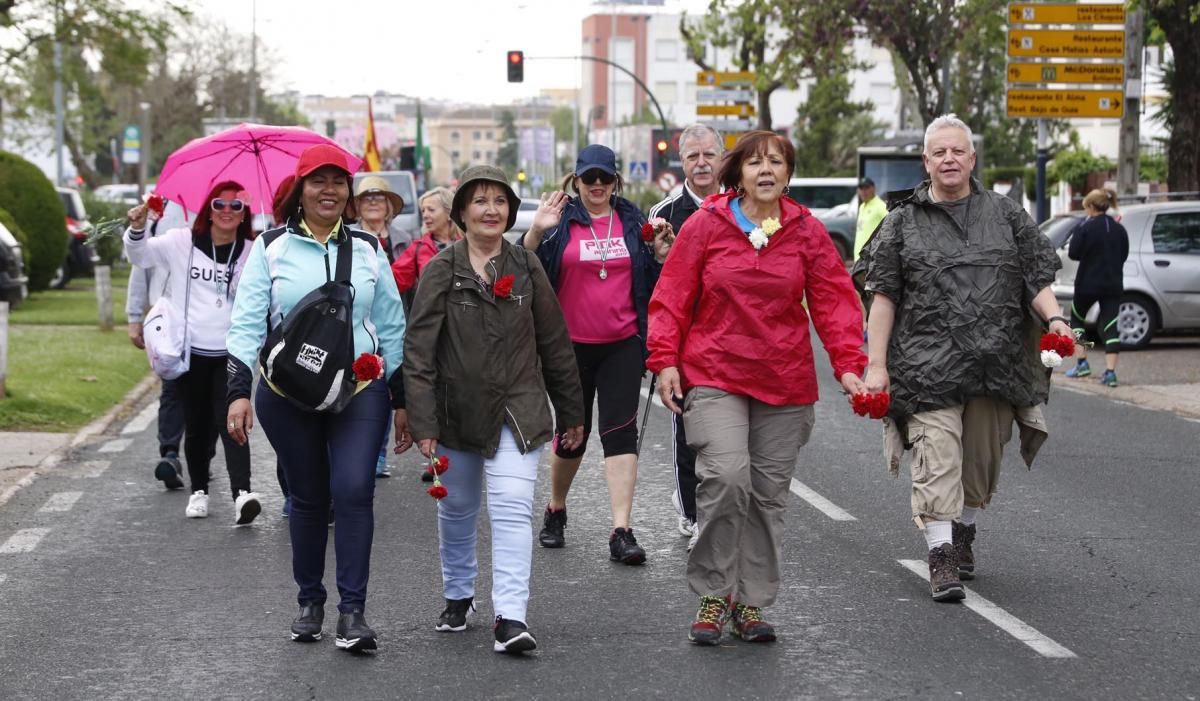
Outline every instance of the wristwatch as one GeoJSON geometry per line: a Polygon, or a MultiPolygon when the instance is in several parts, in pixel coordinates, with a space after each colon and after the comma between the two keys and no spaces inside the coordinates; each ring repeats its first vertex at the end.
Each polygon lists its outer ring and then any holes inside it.
{"type": "Polygon", "coordinates": [[[1062,316],[1052,316],[1047,319],[1047,324],[1048,324],[1054,321],[1061,321],[1069,327],[1071,326],[1071,322],[1066,318],[1062,316]]]}

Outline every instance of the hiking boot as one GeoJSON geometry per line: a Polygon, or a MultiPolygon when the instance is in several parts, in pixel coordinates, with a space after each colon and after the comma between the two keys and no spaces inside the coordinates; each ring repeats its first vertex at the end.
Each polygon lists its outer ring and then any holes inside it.
{"type": "Polygon", "coordinates": [[[631,528],[615,528],[610,537],[610,559],[626,565],[639,565],[644,563],[646,558],[645,550],[638,544],[631,528]]]}
{"type": "Polygon", "coordinates": [[[544,522],[543,527],[539,534],[539,542],[543,548],[562,548],[565,544],[564,530],[567,523],[567,513],[565,508],[556,511],[552,510],[547,506],[544,516],[544,522]]]}
{"type": "Polygon", "coordinates": [[[154,473],[157,480],[163,482],[165,488],[173,490],[184,488],[184,483],[182,477],[182,466],[178,457],[177,453],[169,452],[163,456],[157,464],[154,473]]]}
{"type": "Polygon", "coordinates": [[[497,616],[494,628],[494,651],[503,653],[518,654],[536,649],[537,643],[524,622],[507,619],[497,616]]]}
{"type": "Polygon", "coordinates": [[[441,632],[461,632],[467,629],[467,620],[475,610],[472,597],[457,600],[446,599],[446,607],[440,616],[434,630],[441,632]]]}
{"type": "Polygon", "coordinates": [[[930,574],[931,597],[936,601],[956,601],[965,598],[965,591],[958,575],[958,564],[954,546],[950,543],[945,543],[940,546],[929,551],[928,559],[930,574]]]}
{"type": "Polygon", "coordinates": [[[299,642],[312,642],[319,641],[322,637],[322,626],[324,614],[323,606],[318,604],[300,605],[299,614],[291,626],[291,640],[299,642]]]}
{"type": "Polygon", "coordinates": [[[1118,382],[1116,374],[1114,370],[1106,370],[1102,375],[1098,382],[1101,384],[1115,389],[1118,385],[1118,382]]]}
{"type": "Polygon", "coordinates": [[[1091,372],[1089,362],[1085,359],[1079,359],[1074,367],[1066,371],[1065,376],[1069,378],[1081,378],[1090,376],[1091,372]]]}
{"type": "Polygon", "coordinates": [[[732,627],[735,634],[743,640],[749,642],[772,642],[776,640],[776,634],[773,626],[762,619],[761,608],[737,604],[731,615],[732,627]]]}
{"type": "Polygon", "coordinates": [[[353,652],[377,649],[377,635],[366,622],[362,609],[356,609],[346,613],[339,613],[335,643],[337,648],[353,652]]]}
{"type": "Polygon", "coordinates": [[[968,526],[955,520],[952,524],[953,543],[957,559],[958,573],[961,580],[969,580],[974,578],[975,562],[973,555],[972,546],[976,533],[976,528],[974,524],[968,526]]]}
{"type": "Polygon", "coordinates": [[[728,597],[702,596],[696,617],[690,629],[688,639],[698,645],[714,645],[718,644],[722,636],[724,625],[727,619],[729,611],[729,602],[728,597]]]}

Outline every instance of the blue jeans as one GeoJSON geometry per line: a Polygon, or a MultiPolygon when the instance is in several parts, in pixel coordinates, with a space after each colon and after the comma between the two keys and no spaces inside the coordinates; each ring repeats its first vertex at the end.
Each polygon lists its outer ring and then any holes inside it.
{"type": "Polygon", "coordinates": [[[257,416],[282,465],[291,499],[289,526],[292,545],[293,576],[299,588],[298,604],[325,604],[327,594],[323,583],[330,505],[335,506],[337,517],[334,533],[337,584],[340,596],[339,611],[344,613],[364,608],[373,535],[373,503],[377,454],[389,409],[389,394],[385,383],[373,382],[359,392],[342,412],[335,414],[306,412],[292,405],[261,382],[255,395],[257,416]]]}
{"type": "Polygon", "coordinates": [[[541,450],[533,450],[523,456],[506,425],[502,430],[498,451],[492,459],[439,446],[438,453],[449,458],[449,470],[439,477],[448,490],[448,496],[440,501],[438,507],[439,535],[444,598],[461,599],[474,596],[478,565],[476,553],[477,525],[481,502],[481,482],[486,474],[488,514],[492,530],[493,614],[507,619],[526,622],[533,540],[532,525],[534,490],[541,450]]]}

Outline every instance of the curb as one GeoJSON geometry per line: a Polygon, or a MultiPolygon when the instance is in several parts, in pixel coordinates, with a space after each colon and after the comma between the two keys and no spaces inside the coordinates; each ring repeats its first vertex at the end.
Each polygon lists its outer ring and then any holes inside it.
{"type": "Polygon", "coordinates": [[[95,437],[104,433],[125,413],[144,398],[148,393],[159,385],[159,378],[151,372],[127,393],[118,404],[104,414],[83,427],[64,445],[48,454],[34,466],[30,472],[0,495],[0,507],[8,502],[18,491],[34,482],[40,473],[56,467],[68,453],[95,437]]]}
{"type": "Polygon", "coordinates": [[[1127,385],[1114,388],[1109,388],[1094,382],[1087,382],[1061,377],[1056,373],[1051,381],[1055,388],[1078,394],[1099,397],[1115,403],[1131,406],[1146,410],[1166,412],[1185,419],[1193,421],[1200,419],[1200,401],[1190,398],[1192,388],[1200,389],[1199,385],[1188,383],[1173,385],[1127,385]],[[1187,390],[1171,392],[1173,390],[1187,390]]]}

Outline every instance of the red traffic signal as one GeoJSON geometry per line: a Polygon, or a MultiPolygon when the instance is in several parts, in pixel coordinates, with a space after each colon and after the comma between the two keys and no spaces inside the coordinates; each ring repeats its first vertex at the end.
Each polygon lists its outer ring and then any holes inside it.
{"type": "Polygon", "coordinates": [[[507,78],[508,82],[523,82],[524,66],[524,58],[523,51],[507,51],[507,78]]]}

